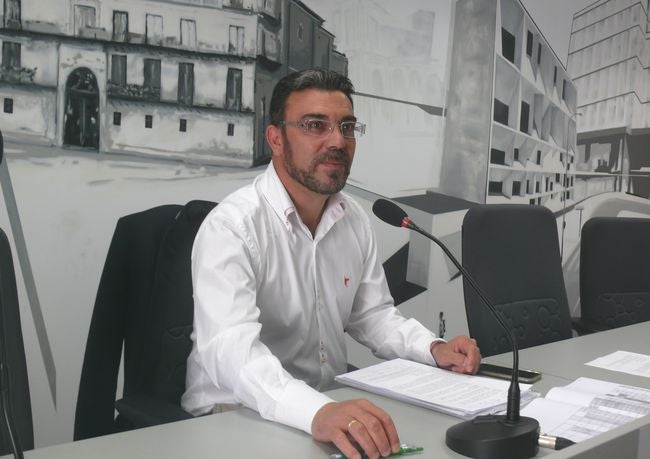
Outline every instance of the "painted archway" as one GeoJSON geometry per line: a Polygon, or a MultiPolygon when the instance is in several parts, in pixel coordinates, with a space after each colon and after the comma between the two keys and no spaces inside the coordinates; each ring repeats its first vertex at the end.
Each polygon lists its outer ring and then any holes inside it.
{"type": "Polygon", "coordinates": [[[65,94],[64,129],[64,144],[99,149],[99,93],[97,80],[93,72],[86,68],[77,68],[69,76],[66,83],[65,94]]]}

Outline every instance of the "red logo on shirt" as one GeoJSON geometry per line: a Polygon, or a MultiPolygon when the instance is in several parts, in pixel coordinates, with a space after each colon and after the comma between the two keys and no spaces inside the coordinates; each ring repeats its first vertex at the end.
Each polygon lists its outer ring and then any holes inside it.
{"type": "Polygon", "coordinates": [[[344,284],[347,288],[350,280],[350,278],[346,276],[345,276],[344,275],[343,279],[344,284]]]}

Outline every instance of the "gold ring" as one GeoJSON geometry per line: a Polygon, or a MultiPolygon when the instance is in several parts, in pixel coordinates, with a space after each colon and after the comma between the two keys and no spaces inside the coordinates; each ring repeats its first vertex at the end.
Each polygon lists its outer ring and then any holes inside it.
{"type": "Polygon", "coordinates": [[[348,432],[351,430],[351,426],[355,423],[358,423],[359,421],[355,419],[352,419],[348,424],[347,428],[348,432]]]}

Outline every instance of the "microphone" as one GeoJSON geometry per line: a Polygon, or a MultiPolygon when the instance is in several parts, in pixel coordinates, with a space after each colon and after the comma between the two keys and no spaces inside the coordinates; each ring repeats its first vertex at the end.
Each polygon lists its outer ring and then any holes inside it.
{"type": "Polygon", "coordinates": [[[506,415],[490,415],[478,416],[474,419],[457,424],[448,429],[446,435],[446,443],[449,448],[466,456],[483,459],[514,459],[532,457],[538,453],[539,422],[535,419],[520,416],[520,391],[518,379],[519,359],[517,342],[512,331],[506,324],[503,318],[472,277],[443,243],[434,236],[416,225],[402,208],[387,199],[378,199],[373,205],[372,211],[379,219],[393,226],[402,227],[418,232],[438,245],[461,273],[466,280],[492,313],[499,324],[505,331],[513,351],[513,369],[507,399],[506,415]]]}

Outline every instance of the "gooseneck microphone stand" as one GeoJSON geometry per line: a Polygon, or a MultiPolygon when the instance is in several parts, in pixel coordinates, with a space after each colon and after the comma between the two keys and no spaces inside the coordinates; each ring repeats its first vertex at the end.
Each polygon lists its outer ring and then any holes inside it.
{"type": "Polygon", "coordinates": [[[507,326],[502,317],[472,277],[443,243],[434,236],[417,226],[399,206],[385,199],[378,199],[373,206],[373,213],[383,221],[391,225],[410,229],[421,234],[438,245],[461,273],[491,312],[499,324],[505,331],[513,351],[513,369],[507,399],[506,415],[485,415],[454,425],[447,430],[446,443],[449,448],[463,455],[479,459],[517,459],[533,457],[538,451],[539,422],[535,419],[520,416],[520,390],[518,380],[519,357],[517,343],[511,329],[507,326]]]}

